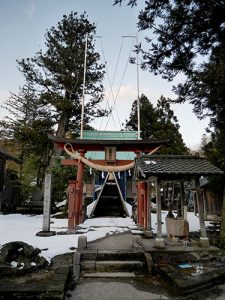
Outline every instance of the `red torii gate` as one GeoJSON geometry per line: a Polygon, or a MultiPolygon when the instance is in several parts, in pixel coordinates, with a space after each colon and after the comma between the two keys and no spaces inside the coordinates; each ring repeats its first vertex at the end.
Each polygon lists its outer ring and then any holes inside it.
{"type": "MultiPolygon", "coordinates": [[[[82,159],[87,151],[106,151],[107,148],[113,148],[117,151],[128,152],[134,152],[138,158],[143,153],[147,154],[148,153],[154,152],[159,148],[168,144],[169,140],[100,140],[70,139],[49,135],[49,137],[57,147],[64,151],[66,143],[72,146],[73,150],[77,152],[82,159]]],[[[82,211],[83,199],[83,184],[84,164],[81,159],[64,159],[61,163],[62,166],[73,166],[77,167],[77,176],[75,180],[71,180],[68,184],[68,201],[68,230],[74,231],[76,226],[83,221],[82,211]]],[[[146,187],[146,183],[138,182],[137,185],[137,220],[138,224],[143,225],[147,230],[148,222],[148,188],[146,187]]],[[[119,160],[109,161],[105,160],[89,160],[92,162],[99,165],[107,167],[114,166],[124,166],[130,164],[133,160],[119,160]]]]}

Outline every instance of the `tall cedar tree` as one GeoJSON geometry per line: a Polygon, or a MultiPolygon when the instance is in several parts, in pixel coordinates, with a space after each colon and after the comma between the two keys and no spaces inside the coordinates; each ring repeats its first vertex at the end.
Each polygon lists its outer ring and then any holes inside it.
{"type": "Polygon", "coordinates": [[[71,12],[68,16],[64,15],[61,21],[54,27],[47,31],[45,36],[46,40],[45,44],[46,48],[45,52],[40,49],[33,58],[29,58],[18,61],[19,70],[24,75],[26,82],[32,84],[39,93],[40,97],[40,105],[46,107],[51,113],[52,120],[57,124],[57,136],[63,136],[69,130],[76,132],[79,130],[81,118],[81,101],[83,85],[84,64],[85,50],[85,42],[86,34],[88,35],[87,52],[86,86],[85,91],[86,97],[84,123],[87,125],[92,119],[106,114],[106,111],[100,109],[98,105],[103,100],[103,87],[101,83],[104,75],[104,66],[99,62],[100,56],[94,49],[94,38],[96,26],[89,21],[85,13],[79,16],[76,12],[71,12]]]}
{"type": "MultiPolygon", "coordinates": [[[[178,121],[174,113],[171,109],[167,99],[165,97],[161,96],[157,103],[156,109],[154,108],[150,101],[145,95],[141,95],[140,100],[139,98],[140,103],[141,125],[140,123],[141,131],[141,137],[144,139],[170,139],[170,145],[160,150],[159,153],[164,154],[187,154],[188,150],[184,143],[181,135],[179,131],[179,126],[178,121]]],[[[132,108],[130,115],[130,119],[126,121],[125,128],[127,130],[137,130],[137,103],[136,99],[133,103],[132,108]]]]}
{"type": "MultiPolygon", "coordinates": [[[[12,141],[14,148],[22,161],[27,162],[32,158],[33,166],[36,171],[34,175],[36,178],[36,186],[41,187],[43,182],[45,171],[49,164],[51,152],[51,144],[46,133],[50,132],[53,125],[49,112],[44,108],[40,107],[37,95],[33,87],[29,85],[25,85],[22,89],[21,87],[18,95],[12,94],[10,98],[5,103],[4,108],[10,113],[0,123],[0,134],[2,141],[6,140],[7,144],[12,144],[8,141],[12,141]]],[[[26,181],[24,177],[29,176],[20,169],[21,177],[26,181]]]]}
{"type": "MultiPolygon", "coordinates": [[[[179,103],[188,102],[193,104],[195,114],[201,119],[208,115],[210,119],[211,135],[211,142],[208,144],[206,152],[210,160],[225,172],[225,59],[225,0],[219,0],[204,1],[194,0],[177,1],[169,0],[148,0],[140,11],[138,24],[139,30],[148,32],[149,36],[145,38],[149,45],[149,50],[141,50],[143,60],[142,67],[156,74],[160,74],[166,79],[171,81],[177,74],[182,73],[186,76],[186,80],[173,88],[175,92],[178,96],[175,102],[179,103]]],[[[221,235],[221,246],[225,249],[225,179],[223,175],[220,181],[221,188],[224,190],[223,197],[224,201],[222,217],[223,216],[221,235]]],[[[114,0],[114,4],[125,2],[132,7],[137,5],[137,0],[114,0]]]]}

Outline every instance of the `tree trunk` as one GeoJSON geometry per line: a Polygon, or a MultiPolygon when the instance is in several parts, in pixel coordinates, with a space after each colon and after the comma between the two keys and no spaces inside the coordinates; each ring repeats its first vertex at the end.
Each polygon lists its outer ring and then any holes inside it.
{"type": "MultiPolygon", "coordinates": [[[[56,134],[57,137],[63,137],[68,129],[69,119],[69,113],[67,112],[62,112],[62,113],[58,122],[58,128],[56,134]]],[[[50,162],[49,168],[52,169],[52,168],[55,164],[55,160],[60,154],[61,150],[54,144],[54,146],[50,162]]]]}

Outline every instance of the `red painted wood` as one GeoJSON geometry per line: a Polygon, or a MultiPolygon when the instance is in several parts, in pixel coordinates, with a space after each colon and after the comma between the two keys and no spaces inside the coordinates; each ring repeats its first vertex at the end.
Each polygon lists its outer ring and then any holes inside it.
{"type": "Polygon", "coordinates": [[[75,210],[76,192],[76,182],[75,180],[71,181],[73,180],[69,181],[68,190],[68,229],[73,230],[75,229],[75,210]]]}

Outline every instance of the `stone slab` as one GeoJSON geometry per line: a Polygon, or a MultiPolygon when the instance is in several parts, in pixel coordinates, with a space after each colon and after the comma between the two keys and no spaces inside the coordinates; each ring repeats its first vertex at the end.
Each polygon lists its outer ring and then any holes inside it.
{"type": "Polygon", "coordinates": [[[56,235],[56,232],[54,231],[40,231],[36,233],[36,236],[43,237],[48,237],[56,235]]]}
{"type": "Polygon", "coordinates": [[[87,273],[83,274],[82,278],[125,278],[136,277],[136,274],[133,272],[97,272],[93,273],[87,273]]]}
{"type": "Polygon", "coordinates": [[[78,239],[78,249],[83,249],[87,248],[87,236],[79,236],[78,239]]]}
{"type": "Polygon", "coordinates": [[[224,281],[225,271],[225,267],[216,269],[211,271],[200,274],[193,277],[187,276],[176,270],[177,269],[170,265],[166,265],[162,266],[159,266],[160,273],[172,284],[174,288],[176,288],[178,293],[186,295],[206,287],[214,286],[214,285],[224,281]]]}

